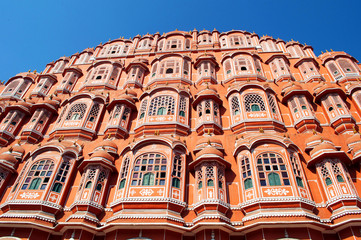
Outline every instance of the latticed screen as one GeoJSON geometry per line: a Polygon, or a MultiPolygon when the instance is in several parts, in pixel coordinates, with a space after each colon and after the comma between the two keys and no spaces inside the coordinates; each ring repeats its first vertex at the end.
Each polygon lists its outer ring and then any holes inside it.
{"type": "Polygon", "coordinates": [[[83,118],[86,111],[87,105],[83,103],[79,103],[72,106],[67,115],[66,120],[81,120],[83,118]]]}
{"type": "Polygon", "coordinates": [[[257,168],[259,176],[261,186],[271,186],[290,185],[290,180],[289,182],[288,174],[286,168],[286,166],[282,158],[279,154],[271,153],[266,153],[259,155],[257,158],[257,168]]]}
{"type": "Polygon", "coordinates": [[[98,115],[99,113],[100,107],[101,106],[97,103],[93,105],[89,114],[89,121],[94,122],[98,115]]]}
{"type": "Polygon", "coordinates": [[[173,163],[173,168],[172,175],[173,177],[172,182],[172,186],[175,187],[180,188],[180,180],[182,168],[182,161],[180,155],[176,155],[174,158],[173,163]]]}
{"type": "Polygon", "coordinates": [[[233,115],[238,115],[240,113],[240,109],[238,97],[237,98],[236,96],[232,98],[231,103],[231,104],[233,115]]]}
{"type": "Polygon", "coordinates": [[[166,157],[160,154],[152,153],[148,154],[141,155],[136,161],[133,171],[131,186],[146,186],[161,185],[165,185],[166,177],[167,161],[166,157]]]}
{"type": "Polygon", "coordinates": [[[172,115],[174,114],[175,106],[175,101],[173,97],[171,96],[159,96],[151,100],[149,110],[149,114],[150,116],[159,115],[172,115]]]}
{"type": "Polygon", "coordinates": [[[301,168],[297,156],[293,153],[290,154],[290,159],[293,171],[296,177],[296,181],[298,186],[300,187],[304,187],[303,180],[302,182],[302,177],[301,168]]]}
{"type": "Polygon", "coordinates": [[[244,96],[245,109],[247,112],[256,111],[266,111],[265,105],[263,100],[261,96],[257,94],[248,94],[244,96]]]}

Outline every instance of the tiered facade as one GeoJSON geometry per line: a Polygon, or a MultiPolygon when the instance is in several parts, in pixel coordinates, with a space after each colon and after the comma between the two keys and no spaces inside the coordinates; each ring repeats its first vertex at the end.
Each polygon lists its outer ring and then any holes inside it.
{"type": "Polygon", "coordinates": [[[112,40],[48,64],[43,72],[25,72],[12,77],[0,88],[0,202],[0,239],[83,239],[106,240],[114,239],[191,240],[356,239],[361,238],[361,138],[358,131],[361,123],[361,75],[360,66],[355,58],[341,51],[330,51],[316,57],[311,46],[292,41],[288,42],[243,31],[194,31],[188,32],[179,31],[112,40]]]}

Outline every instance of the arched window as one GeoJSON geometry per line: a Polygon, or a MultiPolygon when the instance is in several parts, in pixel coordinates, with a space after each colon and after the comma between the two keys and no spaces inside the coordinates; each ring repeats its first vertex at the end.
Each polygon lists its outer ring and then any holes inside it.
{"type": "Polygon", "coordinates": [[[88,121],[92,122],[96,122],[94,121],[96,120],[99,113],[100,107],[101,106],[97,103],[95,103],[92,107],[91,109],[88,117],[88,121]]]}
{"type": "Polygon", "coordinates": [[[231,47],[235,47],[244,46],[244,41],[242,36],[231,36],[230,39],[231,47]]]}
{"type": "Polygon", "coordinates": [[[203,180],[202,182],[203,176],[203,171],[201,167],[199,168],[198,169],[196,174],[197,178],[197,184],[198,182],[197,187],[198,189],[202,189],[203,185],[203,180]]]}
{"type": "Polygon", "coordinates": [[[180,155],[176,155],[173,160],[172,180],[172,187],[180,188],[180,181],[182,169],[182,162],[181,157],[180,155]]]}
{"type": "Polygon", "coordinates": [[[131,186],[153,186],[165,185],[166,180],[167,160],[165,156],[160,154],[154,153],[150,153],[148,154],[144,154],[137,158],[135,162],[132,177],[131,186]]]}
{"type": "Polygon", "coordinates": [[[224,64],[225,74],[227,78],[232,74],[231,61],[232,60],[227,60],[224,64]]]}
{"type": "Polygon", "coordinates": [[[231,101],[232,112],[234,116],[239,115],[240,113],[240,109],[238,97],[234,96],[231,101]]]}
{"type": "Polygon", "coordinates": [[[240,58],[236,59],[234,63],[235,63],[235,70],[237,74],[246,74],[250,72],[254,73],[253,72],[253,68],[252,64],[250,60],[246,58],[240,58]]]}
{"type": "Polygon", "coordinates": [[[179,107],[179,116],[185,117],[186,115],[187,105],[187,101],[185,97],[181,96],[180,98],[179,107]]]}
{"type": "Polygon", "coordinates": [[[271,186],[286,185],[290,185],[290,183],[285,163],[281,156],[281,155],[274,153],[262,153],[264,154],[260,154],[257,158],[257,168],[259,176],[261,186],[271,186]]]}
{"type": "Polygon", "coordinates": [[[180,50],[182,46],[182,41],[179,39],[171,39],[167,41],[167,45],[166,46],[167,50],[180,50]]]}
{"type": "Polygon", "coordinates": [[[179,60],[166,60],[161,62],[160,67],[159,73],[160,75],[167,74],[174,74],[172,73],[179,74],[180,72],[180,64],[179,60]]]}
{"type": "Polygon", "coordinates": [[[84,103],[77,103],[79,104],[74,104],[70,109],[67,115],[65,120],[79,120],[83,119],[85,113],[87,108],[87,105],[84,103]]]}
{"type": "Polygon", "coordinates": [[[302,187],[303,189],[304,185],[302,179],[302,172],[301,167],[299,163],[299,160],[295,153],[291,153],[290,156],[291,167],[292,167],[295,177],[296,175],[296,180],[297,186],[302,187]]]}
{"type": "Polygon", "coordinates": [[[54,162],[51,160],[41,160],[39,161],[38,161],[33,164],[28,172],[27,176],[21,188],[23,190],[29,189],[30,190],[38,190],[40,186],[40,190],[44,190],[49,182],[49,181],[54,169],[54,162]]]}
{"type": "Polygon", "coordinates": [[[348,74],[346,73],[357,73],[356,69],[355,68],[350,62],[349,60],[344,59],[340,59],[337,61],[339,65],[344,72],[344,73],[348,74]]]}
{"type": "Polygon", "coordinates": [[[214,180],[215,178],[214,169],[213,165],[210,165],[206,167],[206,180],[207,186],[214,186],[214,180]]]}
{"type": "Polygon", "coordinates": [[[172,96],[164,95],[162,96],[160,96],[153,98],[150,104],[149,109],[149,116],[160,115],[174,115],[175,107],[175,100],[172,96]]]}
{"type": "Polygon", "coordinates": [[[245,108],[246,112],[261,111],[266,111],[265,104],[261,96],[257,94],[248,94],[244,96],[244,100],[245,108]]]}
{"type": "Polygon", "coordinates": [[[246,190],[253,187],[252,178],[252,173],[251,171],[249,158],[246,156],[242,156],[240,159],[241,174],[244,184],[245,190],[246,190]]]}
{"type": "Polygon", "coordinates": [[[68,174],[69,172],[70,166],[70,162],[68,161],[64,162],[63,162],[60,167],[56,176],[52,190],[53,191],[59,193],[60,193],[65,182],[68,174]]]}
{"type": "Polygon", "coordinates": [[[139,119],[141,119],[145,117],[146,110],[147,106],[147,100],[145,100],[147,99],[143,100],[140,110],[139,119]]]}

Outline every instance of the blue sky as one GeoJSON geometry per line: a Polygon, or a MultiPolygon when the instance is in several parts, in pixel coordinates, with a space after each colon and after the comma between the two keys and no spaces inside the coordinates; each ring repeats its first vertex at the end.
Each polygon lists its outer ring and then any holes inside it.
{"type": "Polygon", "coordinates": [[[16,74],[30,69],[42,71],[47,63],[55,60],[62,56],[69,56],[88,47],[95,47],[100,43],[123,36],[127,38],[140,34],[171,31],[176,29],[189,31],[195,28],[199,30],[203,29],[225,31],[236,29],[254,31],[261,36],[266,34],[287,41],[293,39],[313,46],[317,56],[326,49],[343,50],[361,61],[361,20],[359,13],[361,6],[361,0],[338,1],[308,0],[301,1],[287,0],[274,0],[202,1],[181,1],[167,0],[139,1],[104,0],[100,1],[90,0],[86,1],[64,0],[53,1],[49,0],[2,0],[0,4],[0,27],[1,31],[0,50],[0,81],[6,81],[16,74]]]}

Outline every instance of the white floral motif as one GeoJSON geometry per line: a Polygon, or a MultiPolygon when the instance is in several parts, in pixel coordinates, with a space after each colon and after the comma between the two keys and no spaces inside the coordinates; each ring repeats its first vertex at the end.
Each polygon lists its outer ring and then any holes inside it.
{"type": "Polygon", "coordinates": [[[284,189],[283,189],[277,188],[279,189],[268,189],[264,192],[267,193],[269,195],[286,195],[290,192],[288,190],[284,189]]]}
{"type": "Polygon", "coordinates": [[[251,117],[264,117],[267,115],[264,113],[252,113],[248,115],[251,117]]]}
{"type": "Polygon", "coordinates": [[[27,192],[23,193],[19,196],[21,196],[21,198],[31,199],[36,198],[40,196],[38,193],[32,193],[27,192]]]}
{"type": "Polygon", "coordinates": [[[151,189],[142,189],[140,192],[141,195],[144,196],[151,196],[153,194],[153,190],[151,189]]]}

